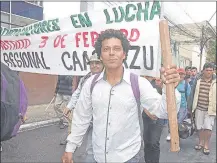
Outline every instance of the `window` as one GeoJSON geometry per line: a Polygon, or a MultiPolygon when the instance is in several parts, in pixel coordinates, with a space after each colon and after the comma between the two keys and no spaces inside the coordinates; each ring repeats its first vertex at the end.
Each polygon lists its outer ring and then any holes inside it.
{"type": "Polygon", "coordinates": [[[43,6],[43,1],[40,1],[37,0],[33,1],[27,1],[27,2],[35,4],[39,6],[43,6]]]}

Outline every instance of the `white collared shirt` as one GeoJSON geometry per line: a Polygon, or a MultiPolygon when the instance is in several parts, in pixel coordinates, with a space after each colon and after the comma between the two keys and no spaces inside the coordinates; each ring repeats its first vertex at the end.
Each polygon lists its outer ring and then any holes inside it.
{"type": "MultiPolygon", "coordinates": [[[[141,138],[137,104],[131,87],[130,76],[130,72],[126,69],[124,72],[123,79],[120,83],[112,87],[108,82],[103,79],[104,72],[101,73],[94,88],[91,97],[90,88],[94,76],[90,77],[85,83],[82,89],[73,114],[71,133],[68,137],[67,140],[66,152],[74,152],[76,148],[82,144],[82,140],[88,128],[93,116],[93,127],[92,140],[94,156],[97,162],[125,162],[129,160],[139,152],[141,145],[141,138]]],[[[166,98],[164,89],[162,97],[152,86],[149,81],[144,78],[139,77],[140,98],[141,108],[145,108],[152,114],[157,116],[158,118],[167,119],[166,98]]],[[[179,109],[181,96],[179,92],[176,89],[176,98],[177,110],[179,109]]],[[[142,114],[143,109],[141,109],[142,114]]]]}
{"type": "Polygon", "coordinates": [[[71,110],[75,107],[76,104],[78,99],[79,99],[80,93],[82,88],[81,87],[81,83],[83,82],[84,78],[85,77],[81,78],[81,79],[76,90],[74,91],[68,104],[67,103],[67,108],[71,110]]]}
{"type": "MultiPolygon", "coordinates": [[[[82,83],[86,81],[83,81],[87,79],[85,79],[86,75],[84,78],[83,76],[79,82],[77,89],[74,91],[68,104],[67,103],[67,108],[71,110],[74,108],[75,108],[75,106],[77,102],[77,101],[79,98],[82,87],[82,83]]],[[[92,73],[91,73],[86,74],[92,76],[92,73]]]]}

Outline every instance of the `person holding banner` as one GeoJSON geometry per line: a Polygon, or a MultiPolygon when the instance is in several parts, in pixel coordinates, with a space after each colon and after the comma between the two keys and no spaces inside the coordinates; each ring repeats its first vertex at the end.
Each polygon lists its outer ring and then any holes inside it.
{"type": "MultiPolygon", "coordinates": [[[[161,71],[162,78],[164,83],[162,96],[157,92],[145,78],[139,77],[131,73],[123,67],[123,63],[126,58],[130,48],[130,44],[125,35],[120,30],[108,29],[100,34],[95,44],[95,49],[97,54],[103,62],[105,69],[101,74],[92,76],[86,81],[82,89],[73,114],[71,133],[68,137],[65,152],[62,157],[62,162],[65,163],[73,162],[73,154],[75,151],[82,143],[83,138],[93,118],[93,126],[92,141],[94,158],[96,162],[132,162],[136,163],[140,162],[141,157],[140,154],[142,143],[142,125],[139,118],[145,108],[150,114],[159,118],[166,119],[167,117],[167,110],[165,88],[165,84],[173,83],[176,88],[180,79],[175,66],[168,67],[167,69],[162,68],[161,71]],[[141,93],[137,100],[132,89],[131,76],[137,77],[137,90],[141,93]],[[140,106],[138,101],[140,101],[140,106]]],[[[176,89],[175,93],[177,109],[179,109],[180,103],[180,94],[176,89]]]]}
{"type": "Polygon", "coordinates": [[[66,125],[64,123],[64,119],[63,114],[62,105],[66,105],[70,99],[70,97],[72,94],[72,81],[73,77],[71,76],[58,75],[58,81],[57,83],[54,97],[55,97],[54,107],[55,113],[56,111],[57,116],[60,120],[59,124],[60,128],[60,129],[64,129],[66,125]]]}
{"type": "MultiPolygon", "coordinates": [[[[91,72],[90,72],[85,76],[82,78],[81,79],[76,90],[73,93],[69,102],[67,106],[64,110],[63,115],[64,113],[65,117],[69,117],[69,119],[68,134],[72,133],[71,132],[71,125],[72,115],[73,109],[74,109],[77,102],[82,88],[84,84],[87,80],[90,77],[95,74],[102,72],[104,66],[103,65],[101,61],[98,57],[97,54],[95,54],[91,56],[89,61],[90,69],[91,72]]],[[[67,143],[66,138],[60,142],[61,145],[65,145],[67,143]]],[[[91,134],[92,129],[90,129],[91,131],[90,130],[91,134]]]]}

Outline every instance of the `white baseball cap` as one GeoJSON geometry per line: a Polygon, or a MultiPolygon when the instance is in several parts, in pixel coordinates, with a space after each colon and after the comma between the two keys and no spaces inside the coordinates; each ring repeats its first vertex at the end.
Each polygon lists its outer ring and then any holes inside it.
{"type": "Polygon", "coordinates": [[[101,61],[98,57],[96,53],[94,54],[90,57],[89,63],[93,61],[97,61],[101,62],[101,61]]]}

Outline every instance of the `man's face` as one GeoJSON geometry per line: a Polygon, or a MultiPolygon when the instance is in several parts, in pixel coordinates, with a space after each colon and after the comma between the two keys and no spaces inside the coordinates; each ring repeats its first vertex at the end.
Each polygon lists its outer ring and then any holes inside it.
{"type": "Polygon", "coordinates": [[[211,78],[213,74],[214,71],[213,68],[205,68],[203,71],[203,76],[208,79],[209,78],[211,78]]]}
{"type": "Polygon", "coordinates": [[[191,69],[187,69],[186,71],[186,75],[191,75],[191,69]]]}
{"type": "Polygon", "coordinates": [[[196,69],[192,69],[191,72],[191,76],[196,76],[197,74],[197,70],[196,69]]]}
{"type": "Polygon", "coordinates": [[[120,40],[116,38],[109,38],[111,39],[107,39],[102,42],[101,53],[101,58],[103,62],[105,67],[111,69],[115,69],[121,66],[122,66],[123,61],[126,57],[125,53],[124,53],[122,45],[120,40]]]}
{"type": "Polygon", "coordinates": [[[185,76],[185,74],[183,73],[179,73],[180,77],[180,81],[184,80],[185,76]]]}
{"type": "Polygon", "coordinates": [[[103,66],[102,62],[98,61],[91,61],[90,64],[90,69],[92,74],[100,73],[102,71],[103,67],[103,66]]]}

